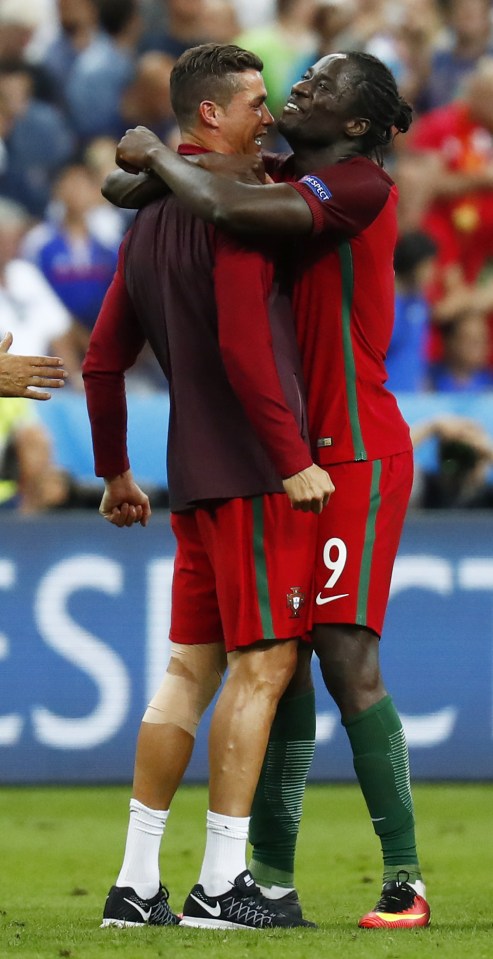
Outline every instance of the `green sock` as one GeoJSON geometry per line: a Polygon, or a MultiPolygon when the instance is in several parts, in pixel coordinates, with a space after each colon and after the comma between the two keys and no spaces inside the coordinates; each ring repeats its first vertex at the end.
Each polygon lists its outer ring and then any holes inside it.
{"type": "Polygon", "coordinates": [[[401,722],[390,696],[385,696],[380,702],[343,722],[352,747],[354,766],[376,833],[380,838],[383,856],[384,870],[383,876],[384,882],[397,878],[397,872],[408,872],[410,883],[422,878],[416,849],[414,814],[409,774],[409,764],[407,744],[401,722]]]}
{"type": "Polygon", "coordinates": [[[249,867],[257,883],[265,886],[278,885],[287,888],[294,887],[294,859],[307,774],[312,761],[315,745],[315,695],[312,691],[300,695],[282,699],[277,710],[252,808],[249,839],[253,846],[252,857],[249,867]]]}

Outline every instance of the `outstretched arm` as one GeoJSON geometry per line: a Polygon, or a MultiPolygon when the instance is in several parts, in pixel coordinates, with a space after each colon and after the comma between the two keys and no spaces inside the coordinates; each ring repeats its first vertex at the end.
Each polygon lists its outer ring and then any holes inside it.
{"type": "Polygon", "coordinates": [[[151,171],[155,176],[164,181],[173,192],[194,214],[202,217],[220,227],[239,233],[268,232],[272,234],[285,235],[309,234],[313,227],[312,214],[305,200],[287,184],[275,184],[267,186],[241,183],[200,168],[184,159],[162,144],[157,137],[143,126],[127,132],[120,142],[117,151],[117,162],[122,168],[131,172],[136,170],[151,171]]]}
{"type": "Polygon", "coordinates": [[[47,400],[51,398],[50,390],[63,387],[67,375],[63,367],[63,361],[60,357],[44,356],[25,356],[8,353],[14,339],[9,331],[0,342],[0,397],[21,397],[39,400],[47,400]]]}

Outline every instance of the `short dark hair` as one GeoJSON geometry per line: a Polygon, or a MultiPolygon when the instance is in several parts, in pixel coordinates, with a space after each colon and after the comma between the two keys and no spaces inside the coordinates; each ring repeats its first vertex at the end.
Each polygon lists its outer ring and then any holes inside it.
{"type": "Polygon", "coordinates": [[[370,121],[370,128],[363,138],[363,152],[368,155],[373,153],[379,162],[383,163],[383,150],[392,140],[396,132],[407,132],[412,122],[412,107],[400,95],[393,74],[383,62],[373,55],[358,51],[351,51],[346,54],[352,67],[352,79],[355,87],[357,111],[370,121]]]}
{"type": "Polygon", "coordinates": [[[405,275],[411,273],[419,264],[437,254],[437,245],[433,238],[428,234],[420,230],[412,230],[404,233],[400,236],[397,242],[394,254],[394,268],[397,275],[405,275]]]}
{"type": "Polygon", "coordinates": [[[172,107],[180,127],[185,128],[195,121],[197,111],[200,104],[204,99],[209,99],[223,106],[227,105],[238,88],[238,75],[250,70],[263,71],[263,62],[257,55],[233,44],[208,43],[188,49],[177,59],[170,76],[170,94],[172,107]]]}
{"type": "Polygon", "coordinates": [[[138,12],[139,9],[137,0],[96,0],[96,6],[99,18],[99,22],[103,30],[107,32],[110,36],[117,36],[120,31],[124,30],[131,20],[138,12]]]}

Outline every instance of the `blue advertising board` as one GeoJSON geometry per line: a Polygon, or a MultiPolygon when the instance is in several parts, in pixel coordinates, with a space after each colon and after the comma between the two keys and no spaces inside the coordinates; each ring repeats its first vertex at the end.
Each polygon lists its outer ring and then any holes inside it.
{"type": "MultiPolygon", "coordinates": [[[[131,779],[136,736],[147,701],[158,686],[168,655],[170,590],[174,545],[167,513],[154,513],[149,527],[118,530],[92,514],[59,514],[33,519],[2,515],[0,525],[0,782],[125,782],[131,779]]],[[[431,779],[493,779],[493,518],[488,514],[410,514],[396,566],[381,652],[385,680],[402,715],[409,740],[413,777],[431,779]]],[[[351,756],[337,711],[325,691],[315,664],[317,711],[317,747],[310,778],[317,780],[353,779],[351,756]]],[[[207,720],[205,716],[187,778],[201,781],[207,777],[207,720]]]]}

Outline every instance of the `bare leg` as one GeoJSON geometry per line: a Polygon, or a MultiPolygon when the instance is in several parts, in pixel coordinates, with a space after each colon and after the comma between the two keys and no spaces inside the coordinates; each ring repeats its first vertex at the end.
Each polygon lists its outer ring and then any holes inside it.
{"type": "Polygon", "coordinates": [[[350,625],[317,625],[314,630],[314,649],[319,658],[323,678],[327,689],[339,708],[343,719],[367,709],[382,699],[386,694],[379,667],[379,639],[376,634],[365,628],[360,628],[350,625]]]}
{"type": "Polygon", "coordinates": [[[133,797],[145,805],[155,809],[168,810],[191,758],[195,737],[179,727],[169,723],[160,725],[142,722],[138,738],[134,774],[133,797]]]}
{"type": "Polygon", "coordinates": [[[245,817],[249,815],[267,744],[271,726],[279,700],[294,674],[297,658],[297,640],[290,640],[285,642],[254,647],[230,654],[228,658],[229,674],[215,709],[209,733],[210,789],[210,809],[217,813],[235,817],[245,817]]]}

